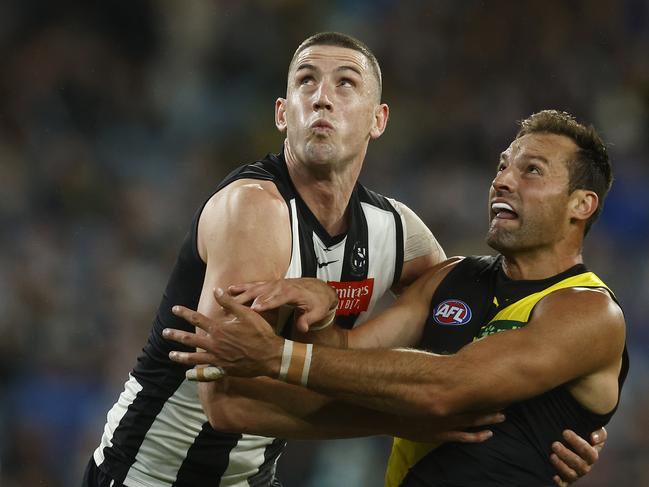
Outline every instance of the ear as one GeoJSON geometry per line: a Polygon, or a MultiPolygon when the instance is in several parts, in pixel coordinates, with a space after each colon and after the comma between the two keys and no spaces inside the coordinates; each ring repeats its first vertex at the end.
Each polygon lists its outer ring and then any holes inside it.
{"type": "Polygon", "coordinates": [[[386,128],[389,116],[389,108],[387,104],[383,103],[378,105],[375,110],[374,117],[374,122],[370,131],[370,136],[372,139],[376,139],[382,135],[386,128]]]}
{"type": "Polygon", "coordinates": [[[570,197],[570,204],[569,206],[571,221],[578,220],[586,221],[597,210],[599,201],[597,194],[591,190],[579,189],[574,191],[570,197]]]}
{"type": "Polygon", "coordinates": [[[285,109],[286,111],[286,99],[282,98],[278,98],[275,103],[275,123],[278,130],[283,133],[285,132],[287,127],[285,109]]]}

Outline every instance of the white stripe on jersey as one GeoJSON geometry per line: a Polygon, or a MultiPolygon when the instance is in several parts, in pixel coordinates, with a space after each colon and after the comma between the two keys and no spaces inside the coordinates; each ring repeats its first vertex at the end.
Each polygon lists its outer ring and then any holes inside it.
{"type": "Polygon", "coordinates": [[[178,471],[196,437],[201,431],[203,425],[207,420],[202,408],[198,395],[197,383],[185,380],[165,403],[149,429],[139,449],[135,460],[128,473],[124,484],[130,487],[133,481],[139,482],[136,487],[143,485],[153,487],[170,487],[175,480],[178,471]]]}
{"type": "Polygon", "coordinates": [[[295,278],[302,277],[302,271],[299,236],[299,221],[295,198],[290,200],[291,214],[292,242],[292,249],[289,267],[284,278],[295,278]]]}
{"type": "Polygon", "coordinates": [[[368,250],[369,260],[368,277],[375,278],[374,289],[368,310],[360,315],[354,326],[356,326],[365,321],[372,313],[376,304],[382,296],[388,292],[392,286],[396,262],[396,253],[394,249],[396,240],[396,224],[393,213],[366,203],[361,203],[367,221],[368,233],[368,250]]]}
{"type": "Polygon", "coordinates": [[[265,461],[265,448],[274,441],[274,438],[270,438],[252,435],[244,434],[235,447],[231,450],[229,458],[229,463],[219,485],[221,487],[235,487],[244,486],[248,487],[247,479],[258,472],[259,468],[265,461]]]}
{"type": "Polygon", "coordinates": [[[107,414],[107,420],[101,440],[100,444],[93,454],[93,457],[97,466],[101,465],[104,461],[104,448],[112,446],[113,433],[126,413],[130,405],[135,400],[137,393],[141,391],[142,387],[130,373],[129,378],[124,386],[124,390],[120,395],[118,400],[107,414]]]}

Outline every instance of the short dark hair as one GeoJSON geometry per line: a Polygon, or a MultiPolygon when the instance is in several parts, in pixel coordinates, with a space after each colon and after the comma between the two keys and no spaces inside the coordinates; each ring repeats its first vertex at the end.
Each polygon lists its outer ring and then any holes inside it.
{"type": "Polygon", "coordinates": [[[379,91],[379,100],[382,92],[382,79],[381,70],[377,59],[368,46],[361,41],[351,36],[337,32],[321,32],[311,36],[302,42],[295,51],[289,66],[289,74],[295,61],[300,52],[312,46],[319,45],[332,46],[336,46],[354,50],[363,54],[370,62],[371,67],[378,83],[379,91]]]}
{"type": "Polygon", "coordinates": [[[613,177],[612,170],[605,144],[593,126],[581,124],[570,113],[554,110],[543,110],[520,122],[520,128],[516,136],[517,139],[525,135],[533,133],[547,133],[565,136],[573,140],[578,147],[576,156],[569,165],[569,194],[578,189],[584,189],[594,191],[598,197],[598,206],[596,210],[586,222],[585,233],[586,234],[601,212],[605,198],[612,185],[613,177]]]}

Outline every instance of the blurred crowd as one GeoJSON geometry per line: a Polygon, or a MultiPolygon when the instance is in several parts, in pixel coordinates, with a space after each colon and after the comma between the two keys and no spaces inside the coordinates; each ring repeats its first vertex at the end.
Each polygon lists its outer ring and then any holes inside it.
{"type": "MultiPolygon", "coordinates": [[[[361,180],[368,186],[405,202],[422,216],[450,255],[488,252],[482,237],[486,227],[486,193],[499,155],[516,132],[516,121],[543,108],[560,108],[595,124],[609,144],[616,180],[602,215],[586,242],[586,261],[616,292],[626,312],[632,367],[619,410],[609,427],[610,441],[593,473],[578,483],[584,486],[649,486],[649,389],[643,379],[649,370],[649,2],[645,0],[442,1],[352,0],[313,3],[299,0],[232,1],[224,0],[118,0],[109,2],[6,0],[0,3],[0,367],[0,479],[1,487],[78,486],[86,461],[98,443],[107,411],[115,400],[145,340],[168,275],[193,214],[230,169],[280,149],[282,140],[273,123],[273,100],[285,93],[287,65],[300,40],[317,31],[338,30],[361,38],[375,51],[384,72],[384,100],[391,106],[391,119],[384,137],[371,144],[361,180]]],[[[279,470],[286,487],[380,486],[389,444],[387,438],[340,442],[300,442],[289,448],[279,470]]]]}

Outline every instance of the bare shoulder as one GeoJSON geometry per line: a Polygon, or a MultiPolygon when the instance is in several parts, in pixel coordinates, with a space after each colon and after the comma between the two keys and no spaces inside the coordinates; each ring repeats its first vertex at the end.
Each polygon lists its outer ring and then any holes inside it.
{"type": "Polygon", "coordinates": [[[578,287],[559,290],[552,293],[540,301],[535,309],[530,323],[536,327],[541,326],[551,333],[557,333],[568,334],[574,337],[584,346],[596,350],[604,357],[614,358],[619,356],[624,345],[626,332],[624,316],[621,308],[606,289],[578,287]]]}
{"type": "Polygon", "coordinates": [[[198,247],[202,258],[206,255],[210,241],[221,238],[226,235],[244,242],[249,238],[254,235],[257,240],[264,236],[269,240],[282,239],[282,235],[290,240],[290,226],[288,206],[274,183],[270,181],[247,179],[242,179],[233,182],[213,195],[206,204],[200,216],[198,230],[198,247]]]}
{"type": "Polygon", "coordinates": [[[271,222],[276,218],[283,218],[288,216],[288,208],[283,198],[274,183],[268,181],[241,179],[230,184],[213,195],[206,204],[202,213],[199,225],[209,227],[211,223],[216,223],[220,226],[234,221],[237,225],[245,225],[261,219],[271,222]]]}
{"type": "Polygon", "coordinates": [[[247,179],[242,179],[233,182],[213,195],[207,203],[203,212],[207,215],[224,207],[231,211],[261,211],[268,210],[272,211],[280,208],[284,208],[288,211],[284,200],[275,184],[270,181],[247,179]]]}
{"type": "Polygon", "coordinates": [[[613,328],[624,328],[625,323],[624,316],[620,307],[612,297],[609,291],[603,288],[574,287],[564,289],[551,293],[538,304],[534,314],[560,314],[564,316],[580,316],[591,323],[598,323],[613,328]]]}

